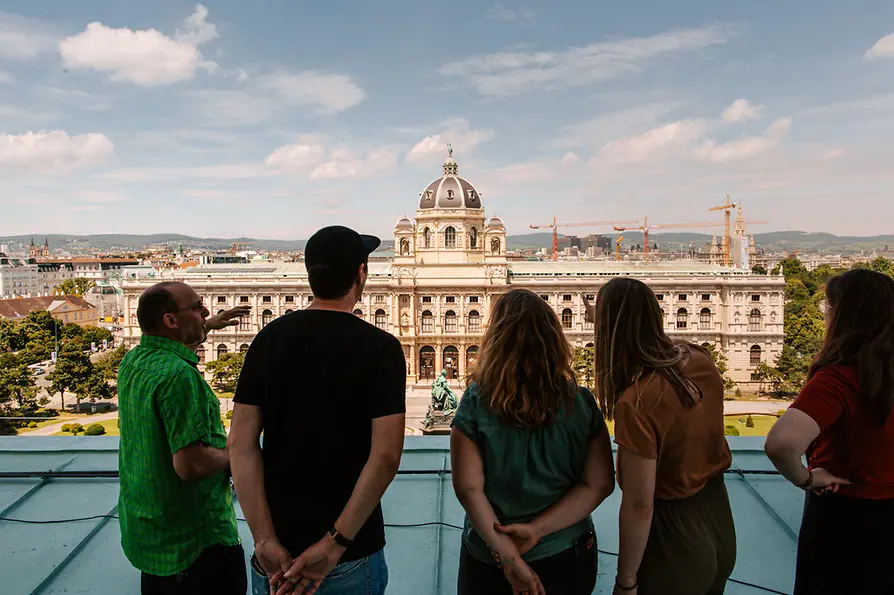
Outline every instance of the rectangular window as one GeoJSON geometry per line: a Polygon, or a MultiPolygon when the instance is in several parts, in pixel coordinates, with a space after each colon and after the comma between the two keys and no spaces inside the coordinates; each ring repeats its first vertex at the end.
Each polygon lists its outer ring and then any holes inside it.
{"type": "Polygon", "coordinates": [[[686,302],[688,299],[688,295],[686,294],[679,294],[678,297],[678,301],[682,302],[686,302]]]}
{"type": "Polygon", "coordinates": [[[754,302],[760,302],[761,300],[761,296],[758,294],[753,294],[751,297],[751,301],[754,302]]]}
{"type": "Polygon", "coordinates": [[[285,296],[285,302],[288,303],[294,303],[294,296],[285,296]]]}
{"type": "Polygon", "coordinates": [[[242,332],[246,332],[250,330],[250,317],[244,316],[239,318],[238,330],[242,332]]]}
{"type": "Polygon", "coordinates": [[[751,374],[751,381],[759,382],[761,380],[761,376],[759,373],[753,372],[751,374]]]}
{"type": "Polygon", "coordinates": [[[249,301],[249,300],[248,296],[240,296],[239,300],[241,304],[242,303],[248,303],[249,301]]]}
{"type": "Polygon", "coordinates": [[[703,301],[710,301],[711,299],[711,298],[710,294],[702,294],[701,299],[703,301]]]}
{"type": "Polygon", "coordinates": [[[423,315],[422,320],[422,333],[429,333],[433,332],[433,316],[427,316],[423,315]]]}
{"type": "Polygon", "coordinates": [[[432,297],[430,296],[423,296],[422,299],[422,303],[424,304],[428,304],[432,303],[432,297]]]}
{"type": "Polygon", "coordinates": [[[540,294],[541,299],[548,302],[549,300],[549,296],[545,294],[541,295],[540,294]]]}
{"type": "Polygon", "coordinates": [[[456,303],[456,297],[454,296],[446,296],[445,300],[447,304],[448,303],[456,303]]]}
{"type": "Polygon", "coordinates": [[[469,299],[469,303],[471,304],[475,304],[479,303],[479,297],[477,296],[470,296],[469,299]]]}
{"type": "Polygon", "coordinates": [[[591,302],[595,301],[595,294],[586,294],[585,297],[587,301],[591,302]]]}
{"type": "Polygon", "coordinates": [[[562,298],[564,302],[569,302],[573,299],[572,298],[571,294],[563,294],[562,298]]]}
{"type": "Polygon", "coordinates": [[[265,303],[272,303],[272,296],[263,296],[262,298],[262,302],[265,303]]]}
{"type": "Polygon", "coordinates": [[[375,298],[375,303],[378,304],[383,304],[385,301],[385,296],[383,295],[376,295],[375,298]]]}
{"type": "Polygon", "coordinates": [[[227,299],[226,296],[217,296],[217,303],[226,303],[227,299]]]}
{"type": "Polygon", "coordinates": [[[308,296],[307,301],[308,305],[309,304],[313,303],[314,299],[314,296],[308,296]]]}
{"type": "Polygon", "coordinates": [[[656,294],[656,297],[657,301],[663,301],[664,299],[664,295],[662,294],[656,294]]]}

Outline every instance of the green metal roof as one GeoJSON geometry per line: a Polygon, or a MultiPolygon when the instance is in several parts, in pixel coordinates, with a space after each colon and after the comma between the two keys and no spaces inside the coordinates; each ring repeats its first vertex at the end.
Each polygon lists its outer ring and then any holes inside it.
{"type": "MultiPolygon", "coordinates": [[[[0,517],[38,521],[98,517],[61,523],[31,524],[0,520],[0,589],[4,594],[89,593],[105,595],[139,592],[139,573],[131,567],[121,550],[119,528],[115,516],[119,484],[114,472],[104,477],[26,478],[9,475],[48,471],[89,472],[117,471],[117,437],[0,437],[0,517]]],[[[733,468],[726,478],[738,532],[738,562],[726,594],[792,593],[796,541],[804,495],[778,475],[768,474],[773,468],[762,452],[763,438],[729,438],[734,453],[733,468]]],[[[454,495],[449,474],[448,440],[443,437],[407,437],[400,473],[382,500],[387,524],[404,525],[439,522],[462,526],[463,512],[454,495]]],[[[454,595],[461,533],[453,527],[435,525],[420,527],[388,527],[386,554],[390,570],[389,595],[454,595]]],[[[617,517],[621,491],[617,490],[594,514],[599,550],[618,552],[617,517]]],[[[601,554],[596,594],[611,594],[616,559],[609,553],[601,554]]],[[[249,555],[252,539],[246,523],[241,522],[241,534],[249,555]]]]}

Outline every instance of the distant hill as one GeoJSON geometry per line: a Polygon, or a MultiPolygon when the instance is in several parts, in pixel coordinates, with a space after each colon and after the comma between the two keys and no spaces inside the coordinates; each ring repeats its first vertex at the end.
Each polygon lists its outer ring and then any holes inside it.
{"type": "MultiPolygon", "coordinates": [[[[86,253],[98,251],[132,251],[143,246],[157,246],[166,245],[173,248],[182,243],[185,249],[224,250],[236,242],[247,244],[249,249],[259,250],[302,251],[307,240],[282,240],[251,238],[202,238],[179,234],[154,234],[146,235],[124,234],[75,235],[54,234],[44,235],[37,234],[33,236],[35,243],[42,244],[46,236],[52,249],[62,249],[75,253],[86,253]]],[[[894,250],[894,234],[864,237],[850,236],[837,236],[833,234],[795,231],[754,234],[757,245],[767,251],[793,251],[833,253],[854,253],[865,251],[884,250],[887,246],[894,250]]],[[[650,237],[650,243],[657,243],[662,250],[671,251],[687,247],[691,241],[697,248],[709,243],[713,235],[696,233],[652,233],[650,237]]],[[[551,248],[553,235],[548,231],[528,234],[512,235],[507,237],[508,249],[551,248]]],[[[28,235],[0,237],[0,244],[9,244],[11,250],[17,251],[28,245],[32,236],[28,235]]],[[[622,244],[626,246],[642,244],[642,233],[628,231],[622,244]]],[[[393,248],[393,240],[384,239],[382,249],[393,248]]]]}

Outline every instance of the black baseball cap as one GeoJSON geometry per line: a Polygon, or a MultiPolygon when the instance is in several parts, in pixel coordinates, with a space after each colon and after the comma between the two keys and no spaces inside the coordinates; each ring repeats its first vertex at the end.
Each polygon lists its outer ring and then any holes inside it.
{"type": "Polygon", "coordinates": [[[349,268],[355,268],[367,260],[368,256],[379,247],[381,240],[374,236],[360,234],[349,228],[342,226],[329,226],[319,230],[310,237],[305,246],[305,262],[306,266],[321,265],[326,265],[336,269],[349,268]]]}

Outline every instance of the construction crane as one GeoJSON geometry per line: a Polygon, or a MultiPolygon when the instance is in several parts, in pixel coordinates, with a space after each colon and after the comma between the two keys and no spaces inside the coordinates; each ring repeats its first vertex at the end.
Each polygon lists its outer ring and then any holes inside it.
{"type": "Polygon", "coordinates": [[[555,216],[553,222],[540,225],[530,225],[530,229],[535,229],[552,228],[553,251],[552,256],[554,261],[558,260],[558,241],[557,228],[574,227],[588,227],[607,226],[629,224],[637,223],[637,221],[605,221],[587,222],[565,223],[557,223],[555,216]]]}
{"type": "MultiPolygon", "coordinates": [[[[683,223],[661,224],[654,224],[650,225],[646,216],[642,225],[634,227],[614,227],[614,231],[621,232],[631,230],[643,230],[644,256],[647,260],[650,252],[649,231],[653,229],[685,229],[711,227],[718,227],[729,224],[722,222],[697,222],[683,223]]],[[[768,223],[765,221],[747,221],[743,223],[754,225],[768,223]]]]}
{"type": "Polygon", "coordinates": [[[720,211],[724,211],[725,217],[725,231],[722,242],[722,248],[724,263],[725,266],[729,266],[731,261],[730,254],[730,224],[731,210],[737,206],[737,203],[732,202],[729,195],[726,195],[726,199],[724,203],[708,209],[709,212],[720,211]]]}
{"type": "Polygon", "coordinates": [[[616,260],[619,261],[621,260],[620,253],[620,249],[621,243],[623,239],[623,235],[620,235],[616,240],[616,251],[615,249],[616,260]]]}
{"type": "Polygon", "coordinates": [[[233,242],[228,252],[232,254],[236,254],[241,251],[240,247],[248,248],[252,243],[250,242],[233,242]]]}

